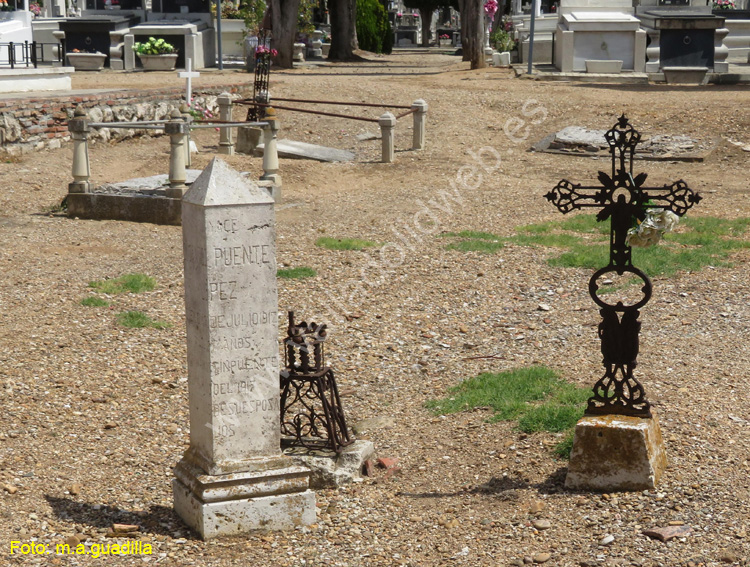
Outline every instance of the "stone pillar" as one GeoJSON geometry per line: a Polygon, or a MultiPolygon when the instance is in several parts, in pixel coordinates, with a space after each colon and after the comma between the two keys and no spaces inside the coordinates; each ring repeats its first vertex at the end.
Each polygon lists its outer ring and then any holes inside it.
{"type": "Polygon", "coordinates": [[[387,112],[379,117],[378,122],[381,128],[382,146],[382,157],[381,161],[384,163],[392,163],[394,160],[394,128],[396,124],[396,118],[392,113],[387,112]]]}
{"type": "Polygon", "coordinates": [[[124,62],[124,70],[132,70],[136,68],[136,57],[133,48],[135,41],[133,33],[126,33],[124,36],[124,46],[123,50],[124,62]]]}
{"type": "Polygon", "coordinates": [[[186,193],[182,205],[182,214],[190,421],[190,446],[175,469],[173,484],[175,510],[184,521],[205,539],[259,529],[286,529],[315,522],[315,494],[309,490],[309,469],[296,465],[280,451],[280,393],[274,202],[255,182],[248,181],[218,158],[214,158],[186,193]]]}
{"type": "Polygon", "coordinates": [[[414,112],[413,115],[413,141],[412,150],[423,150],[425,141],[425,124],[428,107],[427,103],[423,99],[418,99],[412,103],[411,107],[414,112]]]}
{"type": "Polygon", "coordinates": [[[123,54],[125,30],[109,31],[110,39],[110,45],[109,52],[110,60],[109,67],[113,70],[124,70],[124,63],[123,54]]]}
{"type": "Polygon", "coordinates": [[[723,27],[715,30],[714,39],[714,61],[713,72],[718,73],[728,73],[729,69],[729,64],[727,60],[729,54],[729,50],[724,41],[729,32],[729,28],[723,27]]]}
{"type": "Polygon", "coordinates": [[[324,33],[320,30],[315,30],[312,35],[312,39],[310,52],[310,58],[319,59],[323,57],[323,48],[322,50],[323,43],[322,38],[324,33]]]}
{"type": "MultiPolygon", "coordinates": [[[[220,154],[233,155],[235,150],[233,140],[233,129],[230,127],[220,127],[220,138],[218,151],[220,154]]],[[[231,95],[227,92],[222,92],[217,98],[217,103],[219,107],[219,118],[221,121],[232,122],[232,100],[231,95]]]]}
{"type": "Polygon", "coordinates": [[[170,137],[169,187],[166,192],[167,197],[181,199],[186,189],[186,160],[185,147],[187,143],[186,131],[188,126],[177,109],[174,109],[169,117],[172,119],[165,124],[165,131],[170,137]]]}
{"type": "Polygon", "coordinates": [[[264,127],[264,134],[263,173],[261,180],[272,181],[272,194],[277,203],[281,198],[281,187],[282,183],[280,174],[278,173],[279,167],[277,145],[277,141],[279,126],[279,122],[276,115],[276,111],[269,106],[266,111],[266,116],[264,120],[268,122],[268,126],[264,127]]]}
{"type": "Polygon", "coordinates": [[[646,56],[645,73],[657,73],[661,71],[660,56],[660,30],[647,28],[646,31],[650,41],[646,50],[646,56]]]}
{"type": "Polygon", "coordinates": [[[647,32],[643,28],[635,31],[634,52],[634,72],[639,73],[645,72],[646,64],[647,32]]]}
{"type": "Polygon", "coordinates": [[[52,66],[64,66],[68,65],[65,51],[63,48],[63,44],[66,39],[66,34],[64,31],[56,30],[52,32],[53,37],[60,43],[52,46],[52,56],[55,61],[52,66]]]}
{"type": "Polygon", "coordinates": [[[90,174],[90,166],[88,150],[88,134],[90,130],[88,117],[81,106],[77,106],[74,112],[74,118],[70,120],[68,126],[73,142],[73,161],[72,168],[73,182],[68,185],[68,191],[71,193],[87,193],[91,192],[90,174]]]}
{"type": "Polygon", "coordinates": [[[306,45],[303,43],[293,43],[293,61],[301,62],[305,62],[305,51],[306,45]]]}

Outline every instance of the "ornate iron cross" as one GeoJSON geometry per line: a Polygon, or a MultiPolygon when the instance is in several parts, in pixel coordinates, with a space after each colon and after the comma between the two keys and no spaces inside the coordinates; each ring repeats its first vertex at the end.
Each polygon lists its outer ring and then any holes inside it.
{"type": "Polygon", "coordinates": [[[584,186],[562,179],[545,197],[564,214],[577,209],[595,207],[600,209],[597,215],[598,222],[610,219],[610,257],[609,264],[595,272],[589,282],[589,293],[600,309],[602,320],[598,327],[605,374],[595,385],[585,413],[589,415],[617,414],[651,418],[650,404],[646,398],[644,388],[633,375],[639,348],[639,310],[651,299],[652,285],[647,275],[632,265],[631,248],[626,242],[628,230],[645,217],[647,208],[655,206],[670,210],[680,216],[701,200],[701,196],[690,189],[683,180],[660,187],[645,187],[646,172],[633,177],[633,161],[635,149],[641,138],[640,133],[631,126],[624,114],[605,136],[611,156],[611,176],[600,171],[598,176],[601,186],[584,186]],[[599,277],[613,272],[620,276],[627,272],[643,280],[642,297],[633,304],[625,305],[622,300],[610,305],[597,294],[599,277]]]}

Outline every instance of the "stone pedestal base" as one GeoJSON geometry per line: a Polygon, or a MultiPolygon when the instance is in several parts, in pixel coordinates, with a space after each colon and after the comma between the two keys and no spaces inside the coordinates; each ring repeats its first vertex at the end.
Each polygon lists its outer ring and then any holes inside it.
{"type": "Polygon", "coordinates": [[[310,471],[304,467],[293,465],[278,469],[257,470],[221,475],[208,475],[193,464],[183,459],[177,465],[173,482],[174,508],[183,521],[204,539],[225,535],[233,535],[259,529],[281,530],[314,523],[316,518],[315,493],[308,489],[310,471]]]}
{"type": "Polygon", "coordinates": [[[566,488],[576,490],[620,491],[654,489],[666,467],[666,457],[656,414],[651,419],[613,415],[606,416],[585,416],[576,424],[574,443],[565,484],[566,488]]]}
{"type": "Polygon", "coordinates": [[[235,152],[252,155],[256,147],[262,142],[263,136],[263,130],[259,127],[239,127],[237,130],[237,137],[235,145],[235,152]]]}
{"type": "Polygon", "coordinates": [[[342,449],[341,453],[337,454],[329,449],[311,450],[300,447],[285,447],[285,440],[282,438],[282,449],[284,454],[292,458],[295,463],[308,467],[310,471],[310,486],[314,489],[335,488],[361,479],[361,475],[364,464],[367,459],[371,459],[374,454],[374,445],[371,441],[363,440],[357,440],[342,449]]]}

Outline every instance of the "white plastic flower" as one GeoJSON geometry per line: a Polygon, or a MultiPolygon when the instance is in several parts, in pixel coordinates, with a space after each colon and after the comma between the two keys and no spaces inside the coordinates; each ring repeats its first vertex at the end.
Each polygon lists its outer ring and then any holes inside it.
{"type": "Polygon", "coordinates": [[[679,216],[671,211],[660,208],[652,208],[647,210],[645,219],[636,227],[629,229],[626,238],[626,242],[627,246],[644,247],[653,246],[659,242],[664,234],[672,231],[679,221],[679,216]]]}

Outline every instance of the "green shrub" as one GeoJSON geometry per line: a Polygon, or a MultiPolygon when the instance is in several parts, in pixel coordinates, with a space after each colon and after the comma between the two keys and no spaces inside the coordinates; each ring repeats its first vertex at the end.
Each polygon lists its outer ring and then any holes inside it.
{"type": "Polygon", "coordinates": [[[515,47],[515,43],[509,33],[501,28],[492,31],[490,35],[490,42],[492,46],[494,46],[497,51],[502,52],[507,52],[512,51],[515,47]]]}
{"type": "Polygon", "coordinates": [[[393,35],[386,11],[382,4],[377,0],[358,0],[357,5],[356,32],[360,49],[377,53],[381,53],[390,54],[393,46],[393,35]]]}

